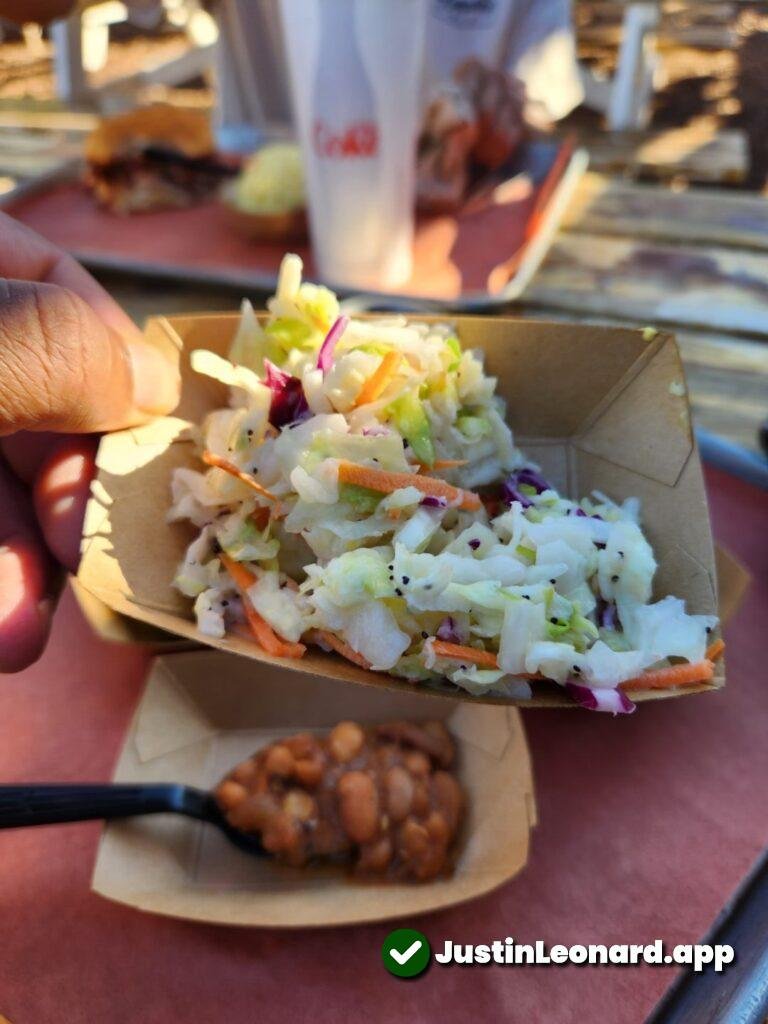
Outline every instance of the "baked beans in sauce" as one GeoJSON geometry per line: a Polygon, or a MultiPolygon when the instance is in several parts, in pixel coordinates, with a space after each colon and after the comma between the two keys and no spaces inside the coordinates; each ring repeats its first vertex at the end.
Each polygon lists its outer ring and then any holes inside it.
{"type": "Polygon", "coordinates": [[[399,721],[367,727],[346,720],[336,725],[327,735],[298,734],[269,745],[235,767],[216,788],[215,795],[230,824],[245,833],[259,833],[263,847],[280,861],[300,867],[315,859],[350,862],[356,874],[425,881],[449,873],[453,866],[452,849],[462,818],[465,794],[452,771],[456,753],[454,741],[442,723],[399,721]]]}

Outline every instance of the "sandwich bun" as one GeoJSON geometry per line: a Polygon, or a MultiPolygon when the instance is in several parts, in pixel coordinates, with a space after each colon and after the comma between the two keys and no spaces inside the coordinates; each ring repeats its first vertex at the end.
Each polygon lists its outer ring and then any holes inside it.
{"type": "Polygon", "coordinates": [[[147,146],[158,146],[176,150],[185,156],[192,159],[208,156],[214,152],[214,144],[207,113],[199,109],[178,107],[167,104],[157,104],[104,118],[86,140],[85,153],[88,162],[94,165],[103,165],[140,151],[147,146]]]}

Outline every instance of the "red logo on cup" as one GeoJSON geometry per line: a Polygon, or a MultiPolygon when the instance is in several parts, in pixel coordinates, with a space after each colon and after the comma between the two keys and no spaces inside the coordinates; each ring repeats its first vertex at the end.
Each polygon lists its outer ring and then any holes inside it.
{"type": "Polygon", "coordinates": [[[331,129],[323,120],[317,119],[313,127],[313,141],[316,152],[320,156],[332,158],[368,158],[376,155],[378,148],[378,129],[373,121],[358,121],[338,130],[331,129]]]}

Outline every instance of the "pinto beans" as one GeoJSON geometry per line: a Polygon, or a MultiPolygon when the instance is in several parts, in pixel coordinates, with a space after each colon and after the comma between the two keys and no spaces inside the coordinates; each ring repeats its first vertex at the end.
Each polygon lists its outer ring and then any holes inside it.
{"type": "Polygon", "coordinates": [[[248,798],[248,790],[241,784],[233,779],[225,779],[219,786],[216,792],[217,799],[225,811],[231,811],[248,798]]]}
{"type": "Polygon", "coordinates": [[[372,843],[361,846],[359,857],[356,867],[362,873],[373,873],[380,874],[387,868],[391,860],[393,852],[393,846],[391,838],[385,835],[372,843]]]}
{"type": "Polygon", "coordinates": [[[445,817],[450,830],[454,831],[457,827],[462,813],[464,800],[463,793],[455,777],[444,771],[437,771],[432,778],[432,793],[436,803],[445,817]]]}
{"type": "Polygon", "coordinates": [[[447,845],[451,834],[446,818],[438,811],[433,810],[425,820],[424,825],[429,836],[436,844],[443,845],[447,845]]]}
{"type": "Polygon", "coordinates": [[[298,789],[293,789],[288,792],[283,801],[283,810],[290,816],[298,821],[305,822],[316,816],[317,812],[317,806],[315,800],[305,791],[298,789]]]}
{"type": "Polygon", "coordinates": [[[379,798],[377,789],[372,777],[363,771],[350,771],[341,776],[338,782],[339,807],[342,824],[349,837],[356,843],[361,844],[371,841],[377,834],[379,822],[379,798]]]}
{"type": "Polygon", "coordinates": [[[244,832],[259,832],[278,810],[278,805],[272,795],[265,793],[258,793],[249,797],[227,813],[227,819],[232,826],[244,832]]]}
{"type": "Polygon", "coordinates": [[[236,766],[231,773],[231,778],[247,787],[253,779],[257,769],[255,759],[249,758],[236,766]]]}
{"type": "Polygon", "coordinates": [[[430,769],[430,760],[422,751],[414,750],[406,753],[403,759],[403,762],[409,771],[415,776],[428,776],[430,769]]]}
{"type": "Polygon", "coordinates": [[[418,859],[429,847],[429,834],[426,828],[413,817],[409,817],[400,828],[398,836],[399,845],[404,856],[410,860],[418,859]]]}
{"type": "Polygon", "coordinates": [[[387,812],[393,821],[397,822],[403,820],[411,810],[414,793],[414,780],[410,773],[402,766],[398,765],[389,768],[384,777],[385,804],[387,812]]]}
{"type": "Polygon", "coordinates": [[[265,769],[268,774],[283,777],[288,777],[292,774],[296,762],[290,749],[285,744],[277,744],[267,749],[265,760],[265,769]]]}
{"type": "Polygon", "coordinates": [[[381,736],[407,744],[438,762],[441,767],[449,767],[453,757],[454,746],[449,734],[442,722],[434,721],[421,724],[404,721],[400,721],[379,726],[378,731],[381,736]]]}
{"type": "Polygon", "coordinates": [[[341,722],[331,731],[328,741],[328,745],[331,753],[336,760],[341,763],[349,762],[358,755],[362,748],[365,740],[365,735],[360,726],[352,722],[341,722]]]}
{"type": "Polygon", "coordinates": [[[317,786],[323,777],[325,768],[323,759],[320,755],[296,760],[293,769],[293,775],[296,780],[303,785],[309,788],[313,788],[317,786]]]}
{"type": "Polygon", "coordinates": [[[318,749],[318,744],[316,738],[309,733],[299,733],[282,741],[295,758],[304,758],[309,757],[315,753],[318,749]]]}
{"type": "Polygon", "coordinates": [[[370,728],[346,720],[335,726],[325,738],[302,732],[270,745],[236,766],[217,788],[215,795],[230,824],[242,832],[260,834],[263,848],[285,863],[298,867],[313,859],[346,859],[359,874],[425,881],[447,872],[452,866],[451,848],[461,823],[464,799],[460,784],[446,768],[454,762],[454,742],[441,722],[396,722],[370,728]]]}
{"type": "Polygon", "coordinates": [[[412,809],[414,813],[420,816],[426,815],[430,808],[430,795],[428,783],[425,778],[417,778],[415,781],[412,805],[412,809]]]}
{"type": "Polygon", "coordinates": [[[279,811],[269,819],[262,832],[262,842],[265,850],[277,854],[282,854],[289,863],[301,863],[302,845],[302,832],[300,823],[284,811],[279,811]]]}

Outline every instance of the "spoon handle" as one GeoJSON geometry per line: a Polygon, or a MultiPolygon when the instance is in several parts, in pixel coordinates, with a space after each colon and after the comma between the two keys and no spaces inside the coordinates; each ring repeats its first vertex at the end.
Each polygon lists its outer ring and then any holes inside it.
{"type": "Polygon", "coordinates": [[[178,784],[32,784],[28,785],[0,785],[0,828],[9,828],[99,819],[109,819],[156,813],[177,813],[204,820],[211,820],[214,814],[212,797],[206,792],[178,784]]]}

